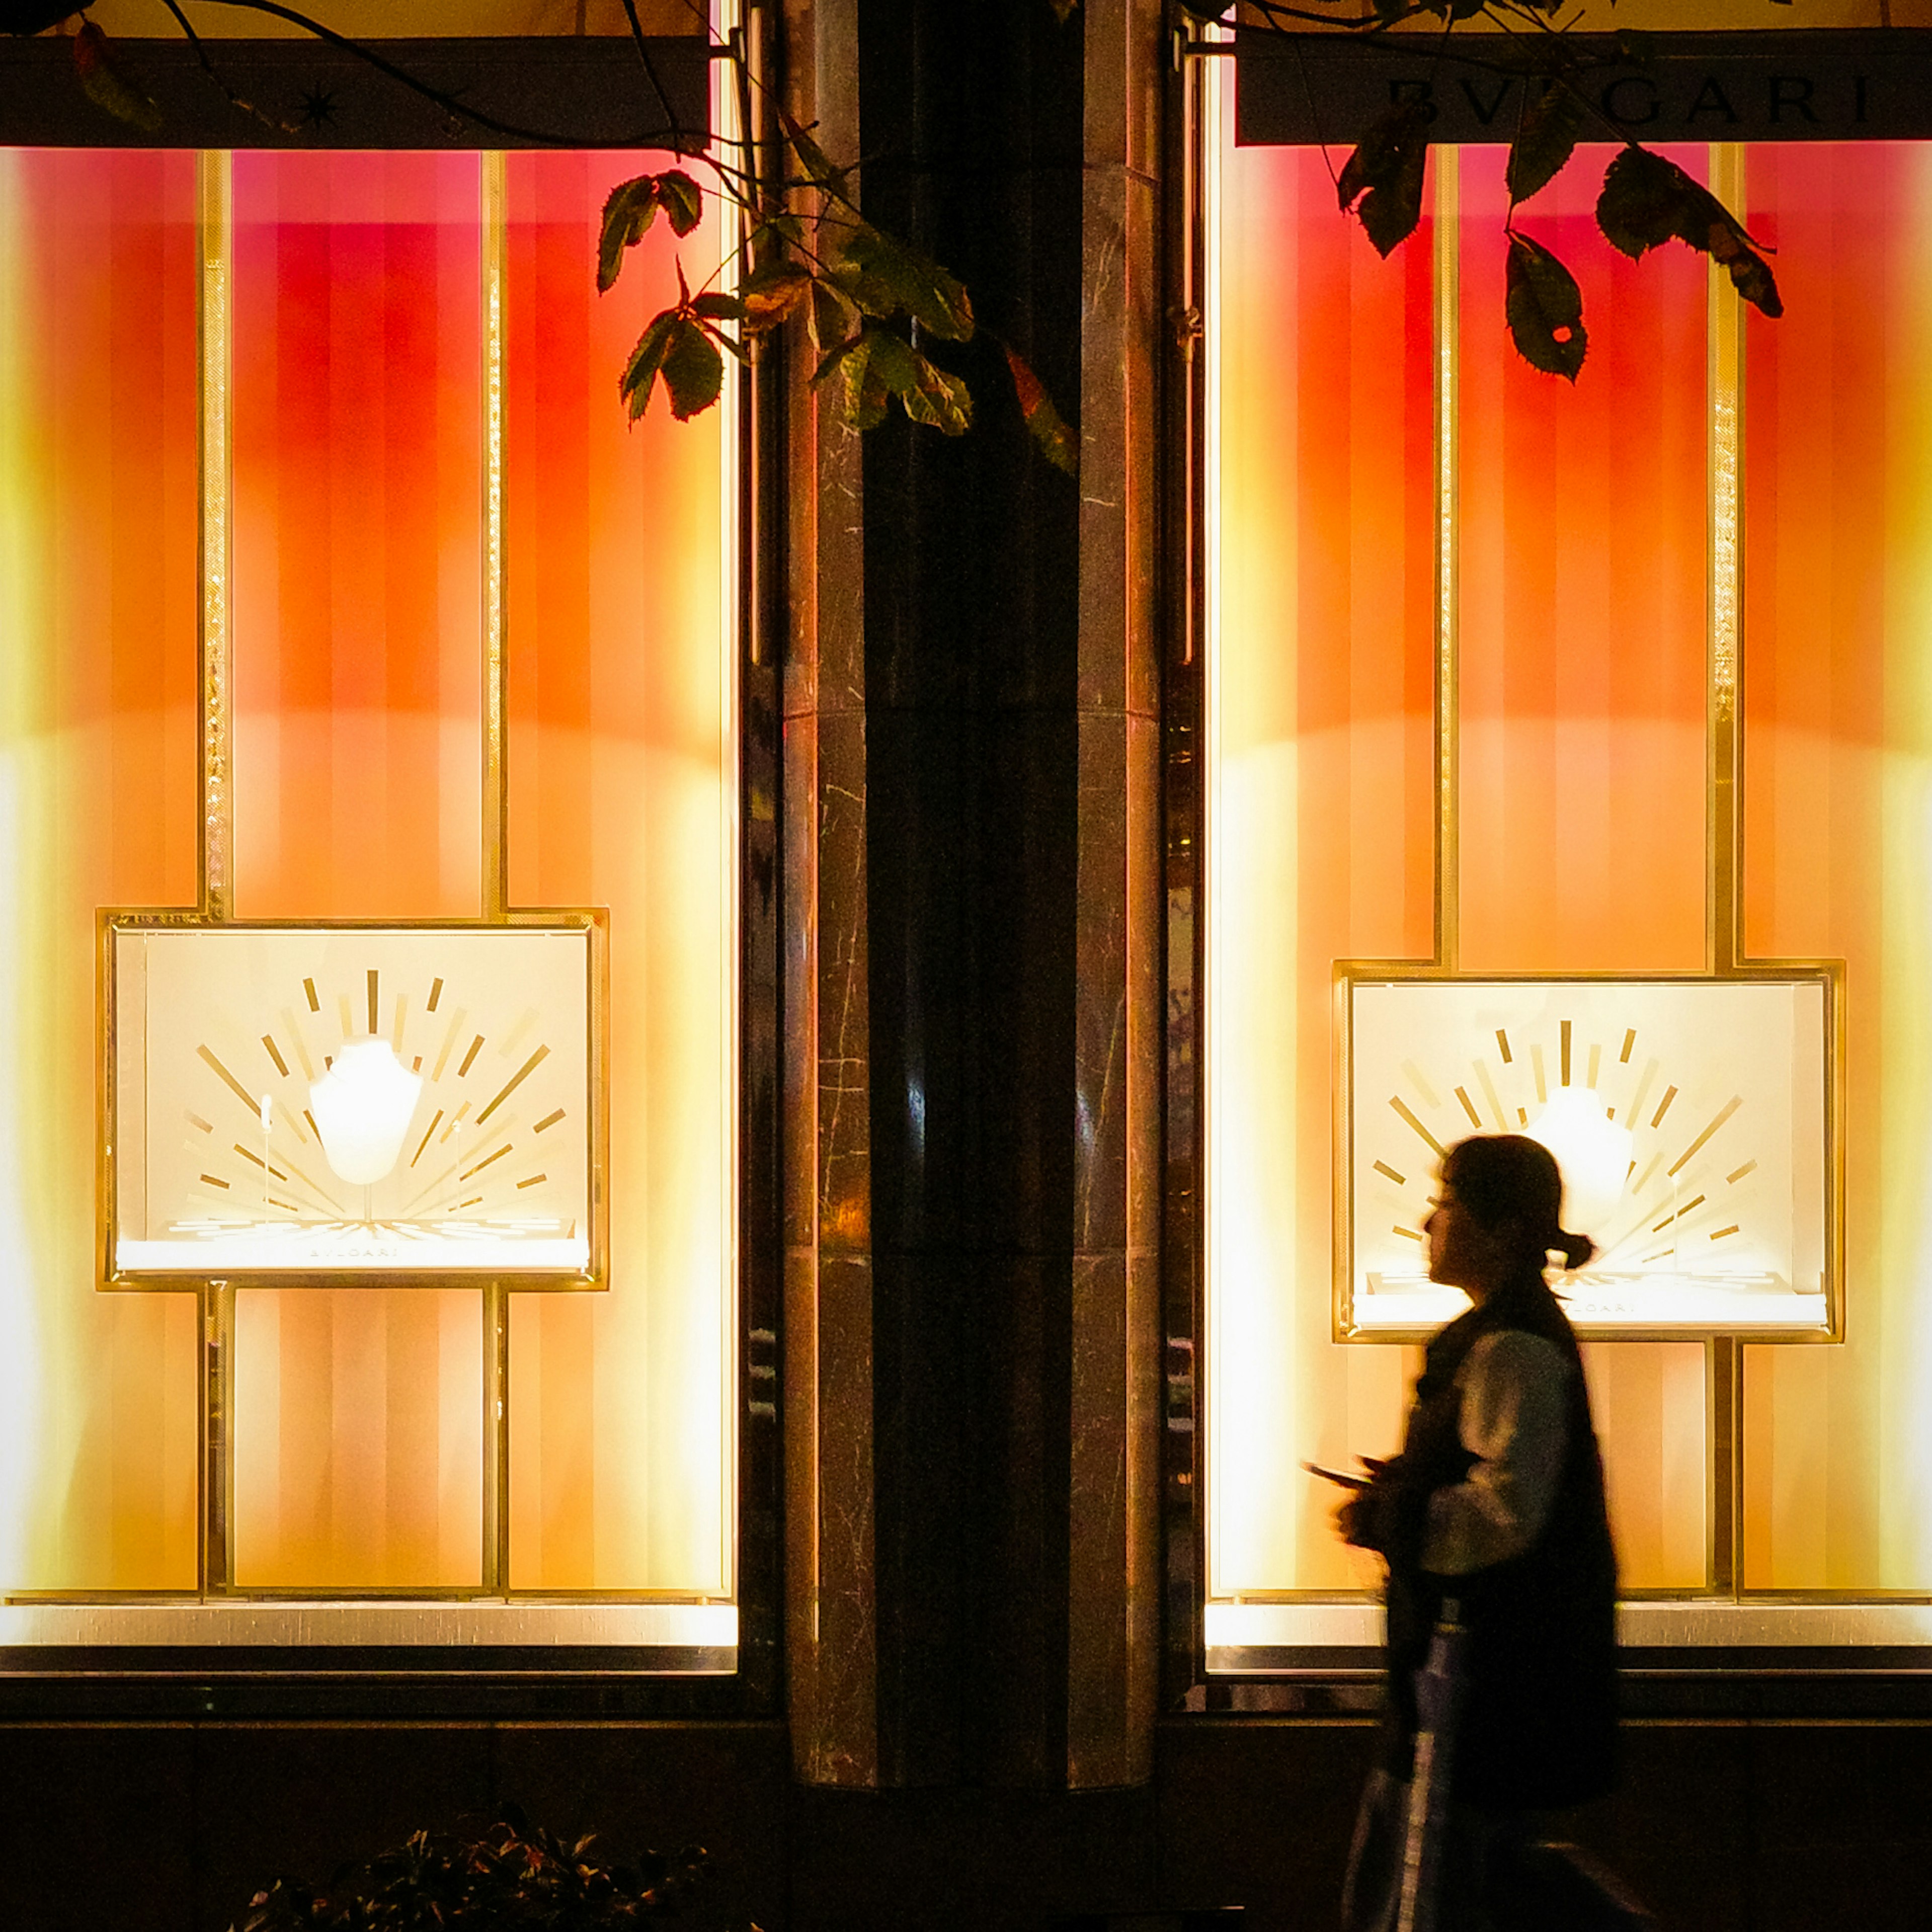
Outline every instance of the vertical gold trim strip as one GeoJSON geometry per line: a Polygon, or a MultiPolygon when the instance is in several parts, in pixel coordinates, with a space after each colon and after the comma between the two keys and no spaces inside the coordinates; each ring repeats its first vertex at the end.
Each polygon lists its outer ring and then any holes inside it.
{"type": "MultiPolygon", "coordinates": [[[[1743,431],[1744,328],[1742,305],[1726,272],[1714,262],[1708,269],[1708,523],[1707,956],[1710,970],[1722,976],[1742,964],[1739,656],[1741,608],[1741,466],[1743,431]]],[[[1739,144],[1720,144],[1710,148],[1710,185],[1718,198],[1742,214],[1744,208],[1745,148],[1739,144]]]]}
{"type": "Polygon", "coordinates": [[[1453,971],[1458,963],[1460,916],[1458,646],[1458,550],[1460,326],[1460,151],[1452,146],[1433,148],[1433,418],[1436,532],[1435,694],[1435,905],[1433,958],[1436,964],[1453,971]]]}
{"type": "Polygon", "coordinates": [[[199,457],[201,507],[200,545],[200,582],[198,904],[202,916],[217,921],[230,916],[232,908],[232,785],[231,728],[230,275],[232,236],[231,156],[215,150],[198,156],[199,457]]]}
{"type": "Polygon", "coordinates": [[[506,554],[504,524],[505,294],[507,232],[506,156],[500,150],[482,154],[482,289],[483,334],[483,621],[484,741],[482,779],[483,917],[501,922],[508,906],[506,743],[507,662],[505,645],[506,554]]]}

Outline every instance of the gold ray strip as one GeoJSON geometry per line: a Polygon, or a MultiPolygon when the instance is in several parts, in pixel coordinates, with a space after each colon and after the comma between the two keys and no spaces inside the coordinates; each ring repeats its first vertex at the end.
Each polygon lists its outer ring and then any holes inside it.
{"type": "Polygon", "coordinates": [[[1586,1084],[1588,1089],[1594,1092],[1598,1088],[1602,1048],[1600,1044],[1593,1043],[1589,1048],[1587,1070],[1586,1084]]]}
{"type": "Polygon", "coordinates": [[[1403,1061],[1402,1070],[1414,1086],[1425,1106],[1432,1109],[1440,1104],[1439,1097],[1434,1091],[1422,1072],[1412,1060],[1403,1061]]]}
{"type": "Polygon", "coordinates": [[[482,1160],[475,1163],[458,1177],[459,1181],[466,1181],[512,1151],[512,1144],[506,1143],[482,1160]]]}
{"type": "Polygon", "coordinates": [[[433,1082],[440,1082],[454,1042],[463,1023],[467,1016],[466,1010],[458,1008],[452,1015],[445,1039],[437,1058],[430,1077],[433,1082]]]}
{"type": "Polygon", "coordinates": [[[200,1044],[196,1049],[198,1056],[211,1067],[242,1102],[251,1115],[259,1118],[260,1102],[258,1098],[252,1096],[208,1046],[200,1044]]]}
{"type": "Polygon", "coordinates": [[[1666,1172],[1672,1178],[1695,1156],[1742,1106],[1742,1096],[1734,1096],[1723,1108],[1672,1166],[1666,1172]]]}
{"type": "Polygon", "coordinates": [[[532,1132],[540,1133],[564,1118],[565,1110],[560,1107],[535,1124],[532,1132]]]}
{"type": "Polygon", "coordinates": [[[1726,1176],[1727,1184],[1733,1184],[1757,1168],[1757,1162],[1753,1158],[1726,1176]]]}
{"type": "Polygon", "coordinates": [[[272,1034],[266,1034],[261,1036],[261,1042],[268,1053],[278,1074],[284,1078],[288,1077],[290,1070],[277,1046],[272,1034]]]}
{"type": "Polygon", "coordinates": [[[1400,1097],[1391,1096],[1389,1104],[1399,1116],[1417,1132],[1439,1159],[1444,1156],[1445,1150],[1429,1130],[1400,1097]]]}
{"type": "Polygon", "coordinates": [[[1480,1132],[1481,1127],[1481,1120],[1465,1088],[1460,1085],[1454,1089],[1455,1096],[1462,1106],[1473,1126],[1480,1132]]]}
{"type": "Polygon", "coordinates": [[[1485,1100],[1495,1119],[1498,1132],[1507,1132],[1507,1121],[1500,1100],[1486,1062],[1478,1061],[1474,1063],[1479,1082],[1483,1090],[1485,1100]]]}
{"type": "Polygon", "coordinates": [[[1536,1096],[1539,1105],[1546,1104],[1547,1096],[1544,1053],[1540,1042],[1532,1044],[1531,1058],[1536,1096]]]}
{"type": "Polygon", "coordinates": [[[1372,1164],[1374,1171],[1378,1172],[1399,1186],[1406,1185],[1406,1177],[1380,1160],[1377,1160],[1372,1164]]]}
{"type": "Polygon", "coordinates": [[[1560,1022],[1560,1070],[1559,1084],[1567,1088],[1570,1083],[1572,1036],[1572,1022],[1567,1018],[1560,1022]]]}
{"type": "Polygon", "coordinates": [[[1679,1090],[1676,1085],[1666,1086],[1666,1091],[1649,1124],[1653,1129],[1658,1126],[1679,1090]]]}
{"type": "Polygon", "coordinates": [[[1636,1036],[1635,1028],[1627,1029],[1619,1057],[1619,1064],[1628,1064],[1636,1036]]]}
{"type": "Polygon", "coordinates": [[[539,1046],[494,1097],[476,1116],[476,1124],[480,1126],[500,1105],[548,1054],[549,1048],[547,1045],[539,1046]]]}
{"type": "Polygon", "coordinates": [[[198,904],[203,918],[226,920],[232,908],[232,750],[231,741],[231,315],[232,222],[231,156],[224,151],[203,151],[197,157],[199,284],[200,664],[198,904]]]}

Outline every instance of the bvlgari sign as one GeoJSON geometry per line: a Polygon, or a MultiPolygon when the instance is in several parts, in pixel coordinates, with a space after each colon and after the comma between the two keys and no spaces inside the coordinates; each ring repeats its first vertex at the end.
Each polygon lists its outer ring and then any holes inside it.
{"type": "MultiPolygon", "coordinates": [[[[1579,62],[1575,82],[1603,119],[1583,132],[1585,140],[1610,139],[1619,130],[1647,142],[1932,139],[1932,33],[1816,31],[1646,36],[1570,35],[1566,44],[1579,62]]],[[[1525,104],[1548,83],[1507,38],[1478,33],[1423,40],[1403,34],[1345,40],[1334,33],[1287,36],[1244,30],[1238,38],[1237,142],[1241,145],[1352,145],[1390,104],[1418,99],[1432,110],[1431,138],[1448,143],[1505,143],[1513,137],[1525,104]]]]}

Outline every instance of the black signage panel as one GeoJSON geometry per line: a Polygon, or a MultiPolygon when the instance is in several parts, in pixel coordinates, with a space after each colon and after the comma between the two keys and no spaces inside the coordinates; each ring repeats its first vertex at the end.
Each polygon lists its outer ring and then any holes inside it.
{"type": "MultiPolygon", "coordinates": [[[[1634,47],[1611,36],[1571,34],[1567,44],[1581,62],[1576,82],[1597,112],[1582,132],[1585,141],[1630,136],[1646,142],[1932,139],[1932,32],[1816,32],[1659,35],[1634,47]]],[[[1431,138],[1450,143],[1508,142],[1526,104],[1549,84],[1502,35],[1469,34],[1457,40],[1384,34],[1349,39],[1332,33],[1290,36],[1244,28],[1237,40],[1237,144],[1352,146],[1391,103],[1418,99],[1432,109],[1431,138]]]]}

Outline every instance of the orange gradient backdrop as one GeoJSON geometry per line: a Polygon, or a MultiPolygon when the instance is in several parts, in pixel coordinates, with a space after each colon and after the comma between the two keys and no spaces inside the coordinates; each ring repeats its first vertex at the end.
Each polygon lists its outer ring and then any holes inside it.
{"type": "Polygon", "coordinates": [[[0,887],[8,910],[0,931],[0,1586],[10,1589],[192,1589],[196,1583],[199,1324],[192,1295],[95,1293],[94,911],[98,905],[192,904],[196,896],[197,530],[195,161],[192,154],[0,151],[0,887]]]}
{"type": "Polygon", "coordinates": [[[1208,941],[1210,1594],[1364,1585],[1370,1570],[1335,1540],[1328,1520],[1332,1496],[1298,1466],[1384,1449],[1399,1427],[1409,1351],[1334,1345],[1330,1295],[1332,964],[1337,957],[1428,956],[1432,942],[1433,502],[1430,235],[1384,264],[1354,226],[1337,219],[1334,188],[1318,152],[1244,148],[1226,157],[1220,242],[1219,560],[1210,681],[1209,935],[1208,941]]]}
{"type": "MultiPolygon", "coordinates": [[[[1318,152],[1224,148],[1221,154],[1214,636],[1210,646],[1208,968],[1210,1594],[1349,1588],[1373,1578],[1332,1536],[1327,1497],[1297,1465],[1387,1450],[1397,1434],[1414,1352],[1332,1342],[1333,965],[1348,957],[1429,958],[1433,944],[1432,786],[1436,554],[1431,223],[1386,263],[1336,212],[1332,178],[1318,152]]],[[[1464,149],[1459,158],[1460,964],[1467,971],[1701,968],[1705,947],[1705,278],[1688,250],[1630,265],[1595,235],[1593,178],[1550,190],[1521,219],[1575,266],[1598,335],[1575,389],[1520,364],[1504,332],[1502,150],[1464,149]]],[[[1706,1562],[1706,1394],[1702,1346],[1629,1343],[1588,1350],[1627,1583],[1658,1588],[1701,1582],[1706,1562]]]]}
{"type": "Polygon", "coordinates": [[[600,298],[591,279],[602,204],[613,184],[670,157],[526,154],[508,158],[508,417],[512,898],[518,904],[610,908],[611,1282],[608,1294],[514,1298],[512,1342],[512,1582],[534,1590],[660,1588],[722,1596],[731,1586],[734,1192],[736,752],[721,526],[724,417],[674,424],[660,394],[642,423],[626,429],[616,377],[646,317],[676,298],[677,258],[695,287],[719,259],[712,223],[680,243],[661,221],[600,298]]]}
{"type": "Polygon", "coordinates": [[[1932,384],[1924,346],[1932,338],[1932,146],[1816,146],[1752,149],[1747,182],[1752,230],[1773,244],[1787,314],[1775,324],[1751,320],[1747,345],[1743,664],[1745,935],[1753,952],[1845,959],[1847,1081],[1846,1342],[1841,1348],[1747,1349],[1744,1554],[1747,1582],[1775,1589],[1932,1588],[1932,384]]]}

